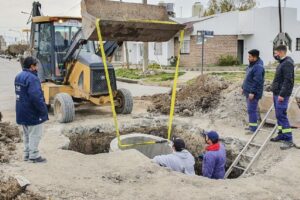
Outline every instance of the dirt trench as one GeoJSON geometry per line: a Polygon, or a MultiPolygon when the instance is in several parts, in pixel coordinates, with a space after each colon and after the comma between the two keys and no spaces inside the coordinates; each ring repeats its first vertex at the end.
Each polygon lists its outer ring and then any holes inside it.
{"type": "MultiPolygon", "coordinates": [[[[84,154],[88,154],[109,153],[110,143],[116,136],[114,130],[114,126],[110,124],[100,124],[100,125],[89,127],[84,127],[80,126],[64,131],[64,134],[69,138],[70,142],[66,149],[76,151],[84,154]]],[[[196,161],[195,168],[196,174],[201,175],[202,160],[198,159],[198,156],[203,152],[205,145],[204,140],[200,133],[204,131],[199,127],[178,121],[175,121],[173,128],[172,137],[178,137],[184,139],[186,145],[186,149],[194,156],[196,161]]],[[[168,120],[165,118],[154,118],[152,119],[140,119],[122,123],[124,125],[120,127],[121,135],[136,133],[142,133],[157,136],[165,139],[167,135],[167,124],[168,120]]],[[[244,142],[234,138],[227,137],[222,139],[222,143],[225,145],[227,154],[227,162],[226,167],[228,168],[240,151],[245,143],[244,142]]],[[[237,171],[232,174],[232,178],[238,177],[241,172],[237,171]]]]}

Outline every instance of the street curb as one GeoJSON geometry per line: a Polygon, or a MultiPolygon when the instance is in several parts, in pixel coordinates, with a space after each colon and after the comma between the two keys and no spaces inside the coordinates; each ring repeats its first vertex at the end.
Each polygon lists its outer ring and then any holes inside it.
{"type": "Polygon", "coordinates": [[[118,76],[117,81],[128,83],[130,83],[137,84],[141,82],[139,80],[124,78],[119,78],[118,76]]]}

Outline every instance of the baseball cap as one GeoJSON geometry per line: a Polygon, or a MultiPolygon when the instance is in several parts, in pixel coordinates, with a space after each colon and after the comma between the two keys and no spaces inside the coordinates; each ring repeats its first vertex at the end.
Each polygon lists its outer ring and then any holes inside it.
{"type": "Polygon", "coordinates": [[[203,132],[202,134],[203,136],[207,136],[208,138],[209,139],[214,143],[218,142],[219,138],[219,136],[217,132],[215,131],[206,131],[208,132],[203,132]]]}

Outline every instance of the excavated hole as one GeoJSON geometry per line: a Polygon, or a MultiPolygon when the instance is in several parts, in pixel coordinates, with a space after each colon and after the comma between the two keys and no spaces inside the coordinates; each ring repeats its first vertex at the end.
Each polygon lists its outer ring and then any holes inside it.
{"type": "MultiPolygon", "coordinates": [[[[111,125],[107,127],[107,123],[105,126],[87,127],[82,127],[73,129],[68,131],[65,135],[71,140],[67,149],[89,155],[89,154],[110,153],[110,144],[116,136],[114,131],[114,127],[111,125]]],[[[176,124],[173,128],[173,137],[179,137],[185,140],[187,150],[191,152],[195,158],[196,162],[195,167],[196,174],[201,175],[201,171],[202,163],[198,158],[198,156],[202,151],[204,147],[204,141],[200,133],[201,129],[196,127],[190,127],[190,125],[185,126],[176,126],[176,124]]],[[[156,124],[152,126],[146,126],[142,124],[131,124],[127,123],[125,127],[121,127],[120,131],[121,135],[126,135],[135,133],[139,133],[165,138],[167,134],[167,130],[166,123],[162,123],[156,124]]],[[[223,138],[222,141],[226,148],[227,155],[227,159],[226,168],[228,168],[234,160],[245,143],[237,139],[233,138],[223,138]]],[[[240,176],[242,172],[236,168],[231,174],[229,178],[236,178],[240,176]]],[[[166,154],[166,150],[160,150],[156,153],[166,154]]],[[[126,141],[124,143],[129,143],[133,141],[126,141]]],[[[150,155],[149,158],[153,158],[153,155],[150,155]]]]}
{"type": "Polygon", "coordinates": [[[124,146],[119,147],[118,142],[118,138],[115,138],[110,144],[110,151],[113,152],[131,149],[135,149],[149,158],[152,159],[156,156],[161,155],[166,155],[172,153],[173,151],[171,144],[166,140],[163,138],[151,135],[145,134],[133,133],[135,134],[122,135],[120,138],[121,142],[124,146]],[[152,144],[146,144],[144,143],[149,142],[152,141],[158,142],[160,143],[152,144]],[[130,144],[139,144],[137,145],[133,145],[133,146],[130,144]],[[164,141],[165,142],[160,142],[160,141],[164,141]],[[126,145],[130,145],[131,146],[126,146],[126,145]]]}

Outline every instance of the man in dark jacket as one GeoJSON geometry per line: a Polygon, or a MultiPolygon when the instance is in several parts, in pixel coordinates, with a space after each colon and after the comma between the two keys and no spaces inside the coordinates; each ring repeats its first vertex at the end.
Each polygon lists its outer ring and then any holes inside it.
{"type": "Polygon", "coordinates": [[[259,98],[260,100],[263,94],[264,81],[264,77],[265,73],[263,63],[259,56],[259,51],[255,49],[248,51],[248,54],[249,66],[247,67],[246,76],[242,86],[242,91],[243,95],[246,97],[247,107],[249,119],[249,126],[248,131],[247,133],[251,134],[255,132],[257,128],[258,124],[258,113],[257,113],[259,98]]]}
{"type": "Polygon", "coordinates": [[[211,132],[204,133],[204,138],[207,145],[205,149],[205,153],[200,157],[203,157],[202,168],[202,172],[203,176],[212,179],[224,179],[225,174],[226,154],[225,147],[219,141],[219,135],[214,131],[209,131],[211,132]]]}
{"type": "Polygon", "coordinates": [[[294,146],[293,142],[292,131],[287,115],[288,103],[293,90],[294,84],[294,62],[291,58],[286,55],[287,51],[287,46],[281,45],[274,49],[274,57],[279,63],[278,67],[277,67],[275,76],[272,84],[272,88],[275,111],[278,125],[278,135],[270,140],[274,142],[278,142],[282,141],[283,143],[281,147],[282,150],[288,149],[294,146]]]}
{"type": "Polygon", "coordinates": [[[40,162],[44,162],[47,160],[39,155],[38,145],[42,136],[43,128],[42,123],[48,120],[48,112],[47,108],[41,87],[40,81],[37,75],[37,60],[32,57],[28,57],[24,60],[23,67],[23,71],[16,76],[15,81],[16,105],[16,119],[17,123],[23,127],[24,153],[24,160],[27,161],[29,160],[35,163],[40,162]]]}

